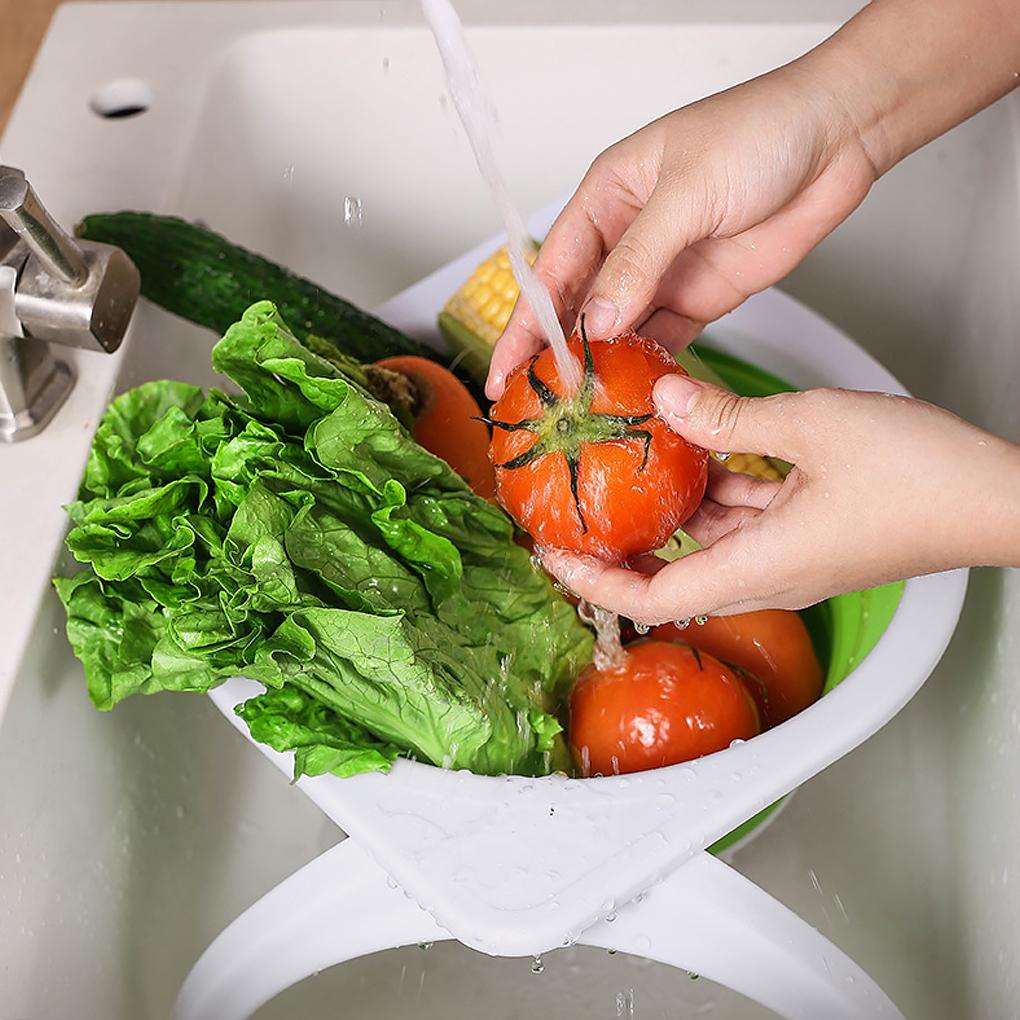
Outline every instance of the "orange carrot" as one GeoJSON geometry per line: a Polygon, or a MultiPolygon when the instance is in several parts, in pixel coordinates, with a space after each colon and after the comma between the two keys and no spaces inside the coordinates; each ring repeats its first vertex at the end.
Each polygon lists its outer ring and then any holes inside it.
{"type": "Polygon", "coordinates": [[[418,402],[414,417],[413,436],[420,445],[445,461],[465,478],[475,493],[487,499],[493,499],[495,495],[494,473],[488,455],[490,439],[488,427],[477,419],[482,413],[477,403],[463,383],[447,369],[435,362],[422,357],[407,355],[388,358],[375,363],[381,367],[408,377],[417,388],[418,402]]]}

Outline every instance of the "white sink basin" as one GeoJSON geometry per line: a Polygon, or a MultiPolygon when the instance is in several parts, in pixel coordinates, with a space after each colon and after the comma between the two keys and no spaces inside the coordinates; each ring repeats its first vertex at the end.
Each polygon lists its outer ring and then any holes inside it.
{"type": "MultiPolygon", "coordinates": [[[[277,882],[337,840],[337,829],[221,721],[205,698],[137,699],[102,717],[92,709],[64,638],[55,599],[44,592],[64,528],[59,504],[73,495],[92,429],[110,391],[164,375],[208,382],[211,335],[143,305],[123,355],[76,354],[81,383],[48,431],[19,447],[1,449],[0,706],[8,698],[0,738],[0,1016],[164,1017],[189,966],[225,924],[277,882]]],[[[26,168],[52,212],[66,223],[99,209],[146,208],[195,217],[369,307],[494,231],[495,220],[443,90],[438,57],[412,3],[74,4],[60,11],[0,149],[0,160],[26,168]],[[133,118],[104,120],[89,108],[102,85],[137,78],[151,90],[151,110],[133,118]],[[362,223],[344,225],[344,198],[361,200],[362,223]]],[[[735,859],[740,870],[816,926],[861,964],[911,1017],[1001,1019],[1015,1010],[1020,944],[1018,768],[1020,589],[1016,572],[975,572],[961,627],[940,669],[908,708],[868,744],[802,788],[778,821],[735,859]]],[[[1020,437],[1018,138],[1020,104],[1003,102],[888,175],[862,210],[792,274],[787,288],[860,340],[913,390],[1015,439],[1020,437]]],[[[745,3],[690,5],[683,21],[668,3],[647,3],[633,22],[616,24],[613,5],[516,3],[507,23],[475,24],[471,32],[500,109],[508,174],[521,206],[533,209],[573,184],[598,149],[660,112],[787,60],[820,39],[855,4],[819,4],[788,2],[767,22],[749,19],[745,3]]],[[[387,953],[331,971],[283,995],[258,1016],[493,1017],[764,1016],[762,1009],[664,968],[587,949],[552,953],[539,977],[523,961],[489,960],[458,946],[387,953]]],[[[99,95],[106,102],[147,96],[130,83],[99,95]]]]}

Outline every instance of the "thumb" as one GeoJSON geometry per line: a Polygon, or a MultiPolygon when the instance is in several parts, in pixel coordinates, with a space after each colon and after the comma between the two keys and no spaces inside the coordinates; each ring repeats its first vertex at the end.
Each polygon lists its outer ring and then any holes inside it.
{"type": "Polygon", "coordinates": [[[608,255],[592,285],[589,297],[582,311],[587,332],[591,337],[606,338],[627,330],[644,318],[653,302],[661,280],[676,258],[686,247],[705,236],[702,218],[683,197],[660,186],[654,190],[643,208],[608,255]]]}
{"type": "Polygon", "coordinates": [[[720,452],[749,452],[795,460],[799,446],[792,407],[802,394],[784,393],[764,398],[742,397],[684,374],[670,374],[659,379],[654,388],[653,397],[659,415],[671,429],[697,445],[720,452]]]}

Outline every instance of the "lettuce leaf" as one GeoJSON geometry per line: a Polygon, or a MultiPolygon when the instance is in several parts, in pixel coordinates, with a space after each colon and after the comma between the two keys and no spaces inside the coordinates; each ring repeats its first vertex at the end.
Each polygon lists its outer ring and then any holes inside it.
{"type": "Polygon", "coordinates": [[[97,708],[108,710],[128,696],[166,691],[204,691],[235,675],[259,680],[268,691],[239,709],[254,737],[280,750],[295,750],[295,774],[348,774],[387,767],[398,753],[435,764],[487,773],[542,773],[568,765],[556,711],[574,675],[590,656],[591,636],[513,540],[512,525],[502,512],[473,494],[460,476],[417,444],[385,405],[295,339],[268,301],[251,308],[213,349],[213,366],[241,387],[238,397],[170,381],[148,382],[115,399],[97,429],[77,502],[67,508],[72,522],[66,545],[84,568],[79,575],[54,581],[68,614],[67,635],[84,666],[89,693],[97,708]]]}

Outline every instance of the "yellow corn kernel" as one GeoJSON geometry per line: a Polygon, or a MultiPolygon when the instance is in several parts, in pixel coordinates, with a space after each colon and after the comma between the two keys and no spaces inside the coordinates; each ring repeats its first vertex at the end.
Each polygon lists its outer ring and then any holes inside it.
{"type": "MultiPolygon", "coordinates": [[[[727,469],[735,472],[748,474],[760,479],[769,480],[782,480],[782,475],[770,461],[758,454],[746,453],[732,453],[723,462],[727,469]]],[[[719,456],[713,452],[712,456],[719,460],[719,456]]]]}
{"type": "MultiPolygon", "coordinates": [[[[459,291],[447,302],[444,311],[488,344],[493,347],[505,328],[517,299],[519,290],[511,268],[505,245],[477,267],[459,291]]],[[[529,263],[533,263],[537,253],[537,247],[528,256],[529,263]]]]}

